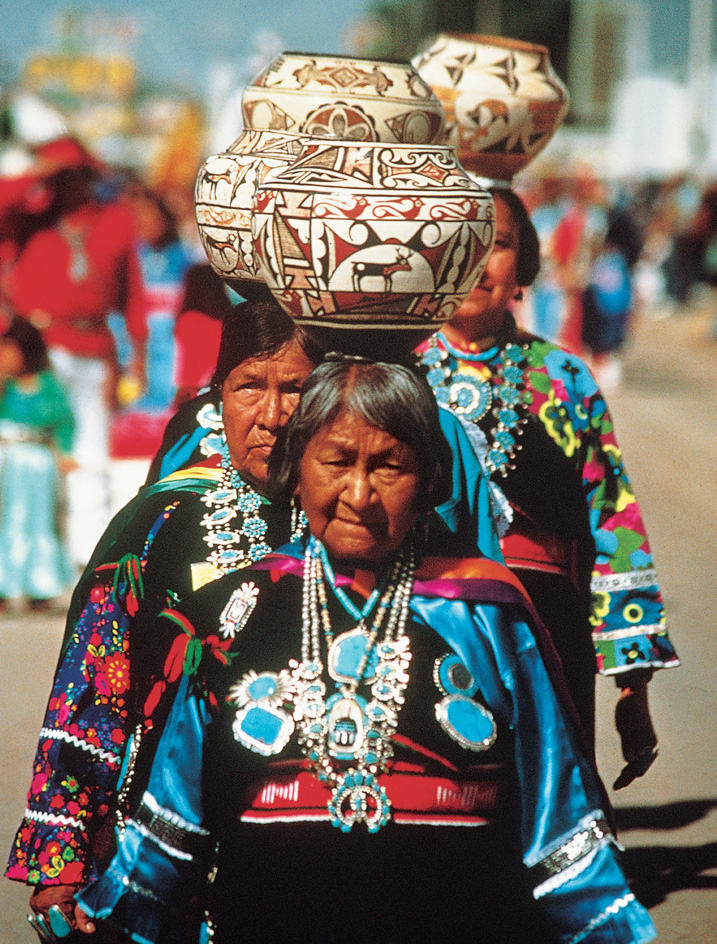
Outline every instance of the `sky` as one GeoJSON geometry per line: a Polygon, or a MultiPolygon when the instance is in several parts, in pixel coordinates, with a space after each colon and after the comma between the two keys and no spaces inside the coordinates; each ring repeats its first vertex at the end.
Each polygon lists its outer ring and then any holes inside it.
{"type": "MultiPolygon", "coordinates": [[[[221,64],[237,71],[236,81],[242,85],[258,72],[262,64],[283,49],[344,53],[354,51],[351,38],[357,21],[369,8],[372,0],[0,0],[0,65],[15,76],[30,53],[40,47],[49,48],[56,39],[52,32],[59,13],[69,9],[130,18],[137,33],[132,45],[142,78],[178,86],[203,99],[206,94],[210,71],[221,64]]],[[[653,69],[679,74],[684,71],[687,54],[687,26],[689,22],[689,0],[642,0],[651,12],[653,69]]]]}
{"type": "Polygon", "coordinates": [[[253,76],[251,60],[259,47],[276,44],[277,50],[287,49],[320,52],[348,52],[352,25],[368,7],[370,0],[135,0],[4,0],[0,0],[1,31],[0,36],[0,62],[11,76],[16,75],[29,54],[41,47],[50,48],[53,42],[53,26],[59,13],[68,9],[130,18],[138,32],[132,46],[141,76],[177,86],[201,97],[205,91],[210,68],[217,64],[226,64],[238,71],[247,70],[253,76]]]}

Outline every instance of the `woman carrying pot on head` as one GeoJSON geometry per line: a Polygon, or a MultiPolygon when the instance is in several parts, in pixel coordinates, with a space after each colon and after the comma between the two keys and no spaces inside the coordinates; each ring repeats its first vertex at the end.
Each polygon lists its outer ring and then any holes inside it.
{"type": "Polygon", "coordinates": [[[311,532],[244,571],[226,575],[159,615],[152,632],[178,636],[179,650],[193,648],[146,782],[134,781],[131,814],[109,870],[77,896],[82,909],[148,943],[185,941],[193,901],[210,916],[189,938],[224,944],[348,939],[364,944],[392,941],[523,944],[552,941],[645,942],[655,936],[652,922],[627,888],[602,808],[600,783],[580,747],[579,730],[552,679],[550,643],[532,617],[522,587],[505,567],[480,557],[433,524],[432,506],[443,498],[453,458],[441,432],[437,405],[426,382],[406,367],[343,358],[325,362],[307,380],[300,403],[271,461],[283,495],[298,496],[311,532]]]}
{"type": "MultiPolygon", "coordinates": [[[[501,562],[503,558],[498,541],[498,533],[507,526],[509,511],[507,502],[501,492],[491,484],[484,470],[483,457],[486,451],[485,437],[481,431],[463,421],[447,408],[439,411],[441,427],[453,454],[451,485],[437,511],[449,530],[471,543],[484,555],[501,562]]],[[[195,464],[201,457],[210,456],[217,447],[217,438],[214,431],[217,411],[217,389],[212,386],[181,404],[167,425],[160,448],[152,460],[145,484],[151,485],[179,470],[195,464]]],[[[264,284],[245,282],[242,290],[258,299],[272,296],[264,284]]],[[[341,329],[317,338],[324,346],[336,344],[338,350],[346,342],[341,329]]],[[[378,349],[390,348],[384,337],[376,343],[378,349]]],[[[411,365],[415,364],[415,356],[410,351],[407,358],[411,365]]],[[[393,361],[404,359],[404,355],[398,353],[393,361]]]]}
{"type": "Polygon", "coordinates": [[[450,321],[419,350],[438,401],[481,429],[488,439],[487,469],[512,506],[512,521],[501,542],[506,564],[518,575],[550,633],[562,662],[570,691],[588,737],[595,739],[595,673],[613,675],[623,692],[615,715],[627,765],[618,781],[623,785],[646,771],[656,754],[657,741],[648,711],[647,684],[654,669],[680,664],[667,634],[661,598],[642,516],[624,467],[613,424],[602,395],[585,364],[573,354],[518,328],[508,308],[535,279],[540,263],[539,239],[522,201],[510,190],[494,189],[497,229],[495,245],[480,281],[450,321]]]}
{"type": "MultiPolygon", "coordinates": [[[[286,541],[300,524],[290,502],[272,500],[268,487],[267,462],[276,437],[296,407],[303,382],[322,355],[314,343],[274,303],[247,304],[237,307],[226,321],[213,384],[220,406],[211,420],[217,449],[210,458],[143,490],[114,518],[73,594],[66,634],[34,764],[26,814],[17,834],[6,875],[37,887],[31,901],[32,912],[44,918],[55,904],[54,922],[62,927],[63,915],[74,922],[73,892],[96,876],[114,826],[115,788],[123,763],[131,765],[134,747],[151,728],[163,687],[150,688],[149,677],[168,654],[153,643],[146,650],[147,662],[135,660],[139,639],[155,614],[208,581],[237,568],[245,567],[286,541]]],[[[86,919],[77,919],[81,930],[87,930],[86,919]]]]}

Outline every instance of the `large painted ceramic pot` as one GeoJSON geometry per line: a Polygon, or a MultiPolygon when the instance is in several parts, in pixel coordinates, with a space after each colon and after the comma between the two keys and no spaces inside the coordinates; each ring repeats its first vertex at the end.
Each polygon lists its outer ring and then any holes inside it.
{"type": "Polygon", "coordinates": [[[508,181],[523,168],[545,147],[561,124],[569,108],[569,93],[551,65],[549,50],[543,46],[506,38],[446,33],[439,35],[433,45],[414,61],[414,65],[439,98],[446,113],[446,142],[456,149],[459,161],[467,170],[481,177],[508,181]]]}
{"type": "Polygon", "coordinates": [[[223,279],[243,294],[244,281],[258,281],[252,243],[251,218],[256,187],[264,180],[294,162],[308,137],[284,132],[246,130],[225,151],[208,157],[201,166],[197,176],[195,188],[195,211],[201,240],[213,269],[223,279]]]}
{"type": "Polygon", "coordinates": [[[441,140],[444,134],[444,116],[442,106],[431,89],[410,63],[388,62],[366,59],[293,52],[285,52],[269,65],[243,92],[242,103],[244,126],[251,129],[299,132],[317,136],[332,136],[343,140],[425,144],[441,140]]]}
{"type": "Polygon", "coordinates": [[[468,178],[447,146],[384,145],[380,143],[314,142],[305,145],[297,162],[257,187],[252,224],[257,270],[285,311],[309,327],[413,333],[415,344],[449,318],[480,278],[494,240],[495,214],[492,196],[468,178]]]}

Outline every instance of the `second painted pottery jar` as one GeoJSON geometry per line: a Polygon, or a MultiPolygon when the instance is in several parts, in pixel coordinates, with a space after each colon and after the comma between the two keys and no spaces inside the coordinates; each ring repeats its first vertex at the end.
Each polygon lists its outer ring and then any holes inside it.
{"type": "Polygon", "coordinates": [[[440,141],[445,133],[443,109],[435,94],[410,63],[381,61],[351,57],[285,51],[265,69],[242,93],[244,127],[259,130],[289,131],[317,136],[330,136],[345,140],[424,144],[440,141]]]}
{"type": "Polygon", "coordinates": [[[469,171],[479,176],[508,182],[545,147],[561,124],[569,108],[569,93],[551,65],[548,47],[507,38],[445,33],[439,35],[431,47],[414,60],[414,65],[439,98],[446,113],[446,142],[456,149],[459,161],[469,171]]]}
{"type": "Polygon", "coordinates": [[[208,157],[201,166],[197,176],[195,188],[195,210],[200,237],[212,268],[224,280],[242,294],[243,282],[258,281],[252,243],[251,218],[256,188],[262,181],[293,163],[301,152],[303,144],[308,140],[307,136],[283,132],[246,130],[225,151],[208,157]]]}
{"type": "Polygon", "coordinates": [[[492,197],[466,176],[449,147],[315,141],[305,145],[297,161],[257,187],[252,221],[255,253],[259,273],[284,309],[307,327],[341,330],[402,333],[407,342],[415,345],[449,319],[480,278],[495,238],[495,211],[492,197]]]}

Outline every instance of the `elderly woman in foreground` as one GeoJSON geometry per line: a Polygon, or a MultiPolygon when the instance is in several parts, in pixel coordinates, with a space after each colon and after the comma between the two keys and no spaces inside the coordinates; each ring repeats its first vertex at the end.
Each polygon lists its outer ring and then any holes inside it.
{"type": "Polygon", "coordinates": [[[407,368],[346,359],[323,364],[308,379],[276,463],[275,477],[286,495],[298,495],[311,533],[246,570],[216,580],[158,617],[153,633],[177,637],[175,657],[184,667],[172,711],[145,781],[135,777],[130,818],[108,871],[77,896],[82,909],[145,942],[213,941],[220,944],[350,940],[362,944],[398,941],[503,944],[566,942],[641,944],[655,937],[651,920],[627,888],[604,811],[599,780],[583,751],[549,645],[517,581],[502,565],[477,557],[433,522],[432,507],[443,498],[445,472],[452,464],[430,388],[407,368]]]}
{"type": "Polygon", "coordinates": [[[297,405],[302,384],[321,355],[317,347],[274,302],[239,305],[225,321],[213,388],[217,406],[212,408],[205,434],[213,439],[210,456],[144,490],[117,515],[103,537],[75,591],[67,622],[67,630],[36,754],[25,816],[16,836],[7,871],[8,877],[35,886],[30,918],[42,935],[47,920],[60,932],[75,924],[89,932],[94,928],[75,908],[73,893],[97,876],[112,848],[112,831],[116,821],[122,822],[123,802],[116,797],[117,780],[125,763],[131,775],[137,745],[159,728],[164,683],[150,684],[153,667],[164,662],[167,652],[154,643],[140,651],[139,640],[158,612],[200,586],[236,568],[245,567],[288,540],[299,519],[288,502],[273,500],[268,488],[268,459],[277,435],[297,405]]]}

